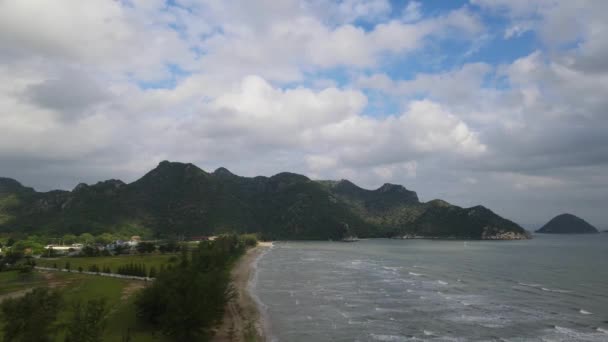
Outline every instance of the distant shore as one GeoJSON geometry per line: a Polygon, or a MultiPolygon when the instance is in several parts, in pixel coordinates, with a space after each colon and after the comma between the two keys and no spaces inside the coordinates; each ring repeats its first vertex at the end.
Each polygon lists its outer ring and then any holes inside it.
{"type": "Polygon", "coordinates": [[[232,282],[235,292],[235,298],[228,303],[222,324],[216,332],[213,341],[218,342],[244,342],[257,341],[261,342],[265,341],[264,323],[256,302],[251,296],[249,292],[248,286],[251,279],[254,275],[254,263],[257,259],[264,251],[272,246],[272,242],[260,242],[257,246],[248,250],[240,259],[234,267],[232,271],[232,282]]]}

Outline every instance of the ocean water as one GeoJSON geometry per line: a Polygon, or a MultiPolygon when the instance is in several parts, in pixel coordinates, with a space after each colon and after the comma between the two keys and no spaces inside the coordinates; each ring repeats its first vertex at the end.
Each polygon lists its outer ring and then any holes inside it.
{"type": "Polygon", "coordinates": [[[278,242],[257,260],[257,270],[250,290],[258,299],[272,341],[578,341],[608,341],[608,234],[571,236],[537,235],[530,241],[499,241],[366,240],[353,243],[327,242],[278,242]]]}

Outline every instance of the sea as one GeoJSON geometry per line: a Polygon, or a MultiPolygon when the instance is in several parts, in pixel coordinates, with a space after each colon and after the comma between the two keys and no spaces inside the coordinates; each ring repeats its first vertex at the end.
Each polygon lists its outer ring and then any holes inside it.
{"type": "Polygon", "coordinates": [[[608,234],[580,235],[539,235],[527,241],[479,241],[370,239],[351,243],[339,242],[277,242],[255,261],[256,270],[250,284],[250,291],[258,303],[265,322],[268,340],[289,342],[308,341],[608,341],[608,234]]]}

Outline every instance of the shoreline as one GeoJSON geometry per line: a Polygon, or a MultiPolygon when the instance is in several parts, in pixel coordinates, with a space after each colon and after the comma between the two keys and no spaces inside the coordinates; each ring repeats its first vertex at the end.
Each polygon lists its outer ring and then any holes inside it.
{"type": "Polygon", "coordinates": [[[257,301],[252,296],[250,292],[250,285],[251,281],[255,275],[255,264],[260,256],[272,246],[272,242],[259,242],[257,246],[248,250],[238,261],[234,266],[231,272],[232,284],[236,296],[227,304],[222,323],[218,328],[213,336],[212,341],[217,342],[248,342],[257,341],[261,342],[266,341],[264,320],[257,301]]]}

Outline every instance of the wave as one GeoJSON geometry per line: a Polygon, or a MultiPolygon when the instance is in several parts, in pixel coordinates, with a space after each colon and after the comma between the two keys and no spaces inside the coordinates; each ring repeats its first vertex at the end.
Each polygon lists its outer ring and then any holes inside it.
{"type": "Polygon", "coordinates": [[[410,274],[408,275],[417,276],[423,276],[423,274],[419,273],[411,272],[407,272],[410,274]]]}
{"type": "Polygon", "coordinates": [[[559,289],[554,289],[542,287],[541,288],[542,291],[558,293],[571,293],[572,291],[565,290],[559,289]]]}
{"type": "Polygon", "coordinates": [[[518,285],[529,287],[538,288],[542,287],[542,285],[541,284],[531,283],[527,283],[519,282],[518,285]]]}
{"type": "Polygon", "coordinates": [[[607,334],[608,334],[608,330],[603,328],[598,327],[598,328],[595,329],[599,332],[601,332],[607,334]]]}
{"type": "Polygon", "coordinates": [[[448,282],[442,281],[443,280],[439,280],[436,282],[442,285],[448,285],[448,282]]]}
{"type": "Polygon", "coordinates": [[[579,312],[584,315],[592,315],[592,313],[588,311],[581,309],[580,308],[579,312]]]}
{"type": "Polygon", "coordinates": [[[403,336],[392,335],[374,334],[373,333],[369,335],[373,340],[380,341],[405,341],[409,340],[408,338],[403,336]]]}

